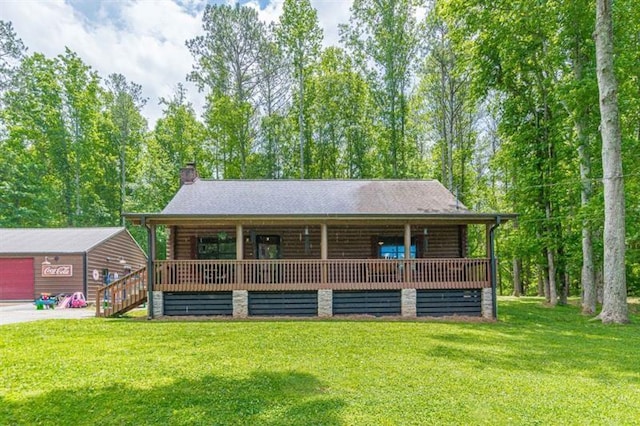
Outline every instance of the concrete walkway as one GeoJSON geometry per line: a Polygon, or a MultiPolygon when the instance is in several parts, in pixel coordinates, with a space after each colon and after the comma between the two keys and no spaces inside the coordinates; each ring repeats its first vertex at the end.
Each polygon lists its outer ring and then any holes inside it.
{"type": "Polygon", "coordinates": [[[0,326],[6,324],[52,319],[77,319],[95,317],[95,308],[77,308],[55,309],[49,309],[37,310],[35,304],[31,303],[23,303],[0,306],[0,326]]]}

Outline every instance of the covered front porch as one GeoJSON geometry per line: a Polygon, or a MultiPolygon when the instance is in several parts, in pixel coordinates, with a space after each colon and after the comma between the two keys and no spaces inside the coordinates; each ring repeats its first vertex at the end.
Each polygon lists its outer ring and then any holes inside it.
{"type": "MultiPolygon", "coordinates": [[[[214,289],[243,290],[358,289],[415,288],[483,288],[491,286],[492,228],[498,225],[486,219],[442,220],[403,222],[388,219],[384,220],[331,221],[327,220],[323,223],[293,218],[287,221],[266,220],[238,222],[215,220],[164,222],[168,229],[167,260],[155,260],[158,256],[153,249],[154,289],[160,291],[204,291],[214,289]],[[478,225],[476,229],[484,230],[483,250],[480,258],[469,258],[468,231],[470,225],[478,225]]],[[[155,225],[149,228],[151,247],[155,247],[155,225]]]]}
{"type": "Polygon", "coordinates": [[[320,224],[311,220],[245,220],[240,223],[228,220],[199,220],[163,217],[163,224],[168,230],[167,260],[158,260],[155,252],[156,222],[144,217],[148,229],[151,248],[149,286],[153,299],[150,315],[232,315],[238,317],[265,314],[296,315],[300,312],[322,316],[350,313],[415,316],[423,312],[433,312],[434,297],[437,306],[446,305],[441,314],[494,317],[492,276],[493,232],[497,225],[495,218],[479,217],[455,221],[450,217],[428,221],[402,222],[395,220],[326,221],[320,224]],[[467,233],[469,224],[479,225],[486,237],[484,257],[468,258],[467,233]],[[274,310],[254,308],[266,304],[280,307],[274,310]],[[421,301],[430,305],[428,310],[421,309],[421,301]],[[341,303],[348,303],[342,310],[335,308],[341,303]],[[298,310],[301,305],[309,306],[311,310],[298,310]]]}

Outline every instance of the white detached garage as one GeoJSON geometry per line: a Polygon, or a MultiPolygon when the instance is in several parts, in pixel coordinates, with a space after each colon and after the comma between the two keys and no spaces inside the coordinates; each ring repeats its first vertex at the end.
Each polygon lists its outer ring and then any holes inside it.
{"type": "Polygon", "coordinates": [[[45,292],[52,295],[82,291],[89,300],[94,300],[96,289],[109,281],[126,274],[145,265],[146,257],[143,251],[127,230],[121,227],[97,228],[48,228],[14,229],[0,228],[0,301],[16,301],[33,300],[45,292]]]}

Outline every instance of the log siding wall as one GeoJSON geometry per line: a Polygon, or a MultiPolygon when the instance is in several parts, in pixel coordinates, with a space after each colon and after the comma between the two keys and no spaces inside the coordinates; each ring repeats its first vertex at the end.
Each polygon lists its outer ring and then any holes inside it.
{"type": "MultiPolygon", "coordinates": [[[[366,259],[374,257],[374,249],[372,240],[378,237],[395,237],[402,238],[404,230],[402,226],[330,226],[328,228],[328,259],[366,259]]],[[[255,248],[251,241],[251,235],[278,235],[281,240],[281,258],[286,259],[319,259],[321,255],[320,250],[320,225],[309,225],[308,245],[305,244],[305,226],[290,227],[262,226],[245,226],[243,230],[244,251],[243,258],[248,260],[256,258],[255,248]]],[[[430,258],[457,258],[464,257],[467,250],[467,237],[466,226],[452,225],[431,226],[427,225],[412,225],[412,235],[420,246],[418,249],[419,257],[430,258]],[[422,231],[427,227],[427,235],[422,231]],[[427,243],[423,242],[426,237],[427,243]]],[[[167,251],[168,259],[179,260],[196,259],[195,244],[198,237],[214,236],[223,231],[231,238],[236,239],[236,227],[213,227],[175,226],[170,228],[167,251]]]]}
{"type": "Polygon", "coordinates": [[[104,285],[104,278],[102,274],[103,269],[109,269],[109,273],[118,273],[119,277],[123,277],[126,271],[123,266],[130,266],[132,271],[138,270],[146,265],[146,257],[143,251],[127,231],[123,231],[104,241],[87,252],[87,270],[85,271],[87,282],[87,300],[94,301],[97,289],[104,285]],[[93,277],[93,270],[99,271],[99,279],[94,281],[93,277]],[[126,263],[123,265],[119,263],[120,257],[124,258],[126,263]]]}

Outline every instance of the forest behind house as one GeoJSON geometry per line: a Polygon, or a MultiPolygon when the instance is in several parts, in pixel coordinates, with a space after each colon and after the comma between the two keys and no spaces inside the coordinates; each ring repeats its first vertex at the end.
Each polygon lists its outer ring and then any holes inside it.
{"type": "MultiPolygon", "coordinates": [[[[123,223],[122,212],[155,212],[161,210],[178,189],[179,168],[194,160],[203,179],[438,179],[465,205],[478,212],[518,212],[519,219],[500,228],[498,242],[500,294],[545,295],[549,303],[566,303],[568,296],[581,296],[586,288],[603,288],[604,181],[599,101],[594,33],[596,1],[466,0],[354,0],[349,22],[341,25],[339,45],[323,46],[323,32],[309,1],[286,1],[279,21],[268,25],[260,21],[254,8],[209,4],[203,14],[201,36],[184,41],[193,57],[192,72],[185,77],[207,98],[202,110],[195,110],[184,82],[176,81],[174,94],[166,99],[145,99],[140,85],[119,74],[100,75],[67,47],[53,58],[27,49],[9,21],[0,21],[0,227],[112,226],[123,223]],[[153,124],[141,112],[147,101],[163,105],[163,115],[153,124]]],[[[613,3],[615,74],[617,78],[622,151],[626,214],[626,279],[629,295],[640,295],[640,10],[632,0],[613,3]]],[[[469,256],[483,254],[484,229],[470,232],[469,256]]],[[[141,242],[145,231],[132,229],[141,242]]]]}

